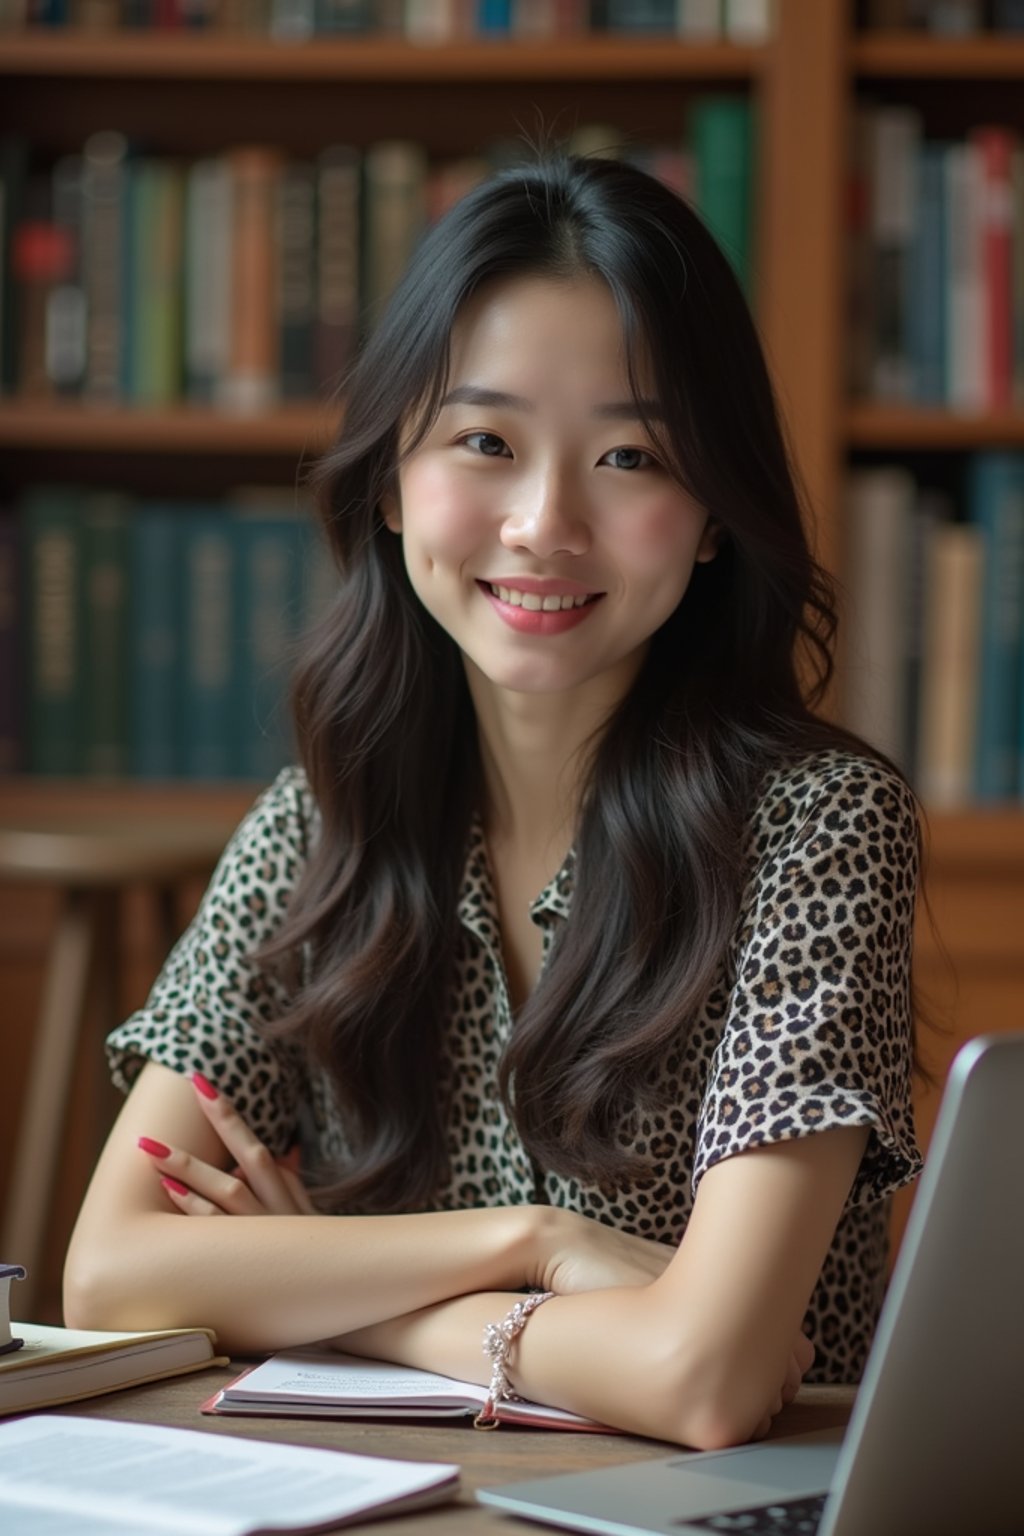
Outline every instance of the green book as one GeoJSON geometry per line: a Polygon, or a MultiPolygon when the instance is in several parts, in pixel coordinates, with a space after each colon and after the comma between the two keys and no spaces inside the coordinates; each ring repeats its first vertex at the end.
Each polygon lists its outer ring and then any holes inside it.
{"type": "Polygon", "coordinates": [[[169,160],[147,159],[134,162],[130,168],[131,191],[128,202],[130,269],[127,334],[127,395],[132,400],[145,405],[164,405],[180,399],[183,385],[183,326],[184,198],[185,186],[182,168],[169,160]]]}
{"type": "Polygon", "coordinates": [[[56,486],[34,488],[22,501],[21,512],[28,607],[28,674],[27,678],[28,760],[31,771],[47,775],[76,775],[83,765],[83,523],[80,496],[71,489],[56,486]]]}
{"type": "Polygon", "coordinates": [[[696,169],[696,200],[699,212],[732,264],[746,295],[750,296],[753,216],[753,111],[750,101],[740,96],[717,95],[701,98],[695,103],[690,120],[690,133],[696,169]]]}

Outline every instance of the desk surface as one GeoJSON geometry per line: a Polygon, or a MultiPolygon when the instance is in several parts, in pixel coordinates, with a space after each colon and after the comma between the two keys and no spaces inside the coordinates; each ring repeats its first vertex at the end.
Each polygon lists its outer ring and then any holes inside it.
{"type": "MultiPolygon", "coordinates": [[[[238,1373],[236,1368],[210,1370],[69,1405],[66,1412],[98,1418],[154,1423],[404,1459],[458,1463],[463,1471],[457,1502],[419,1512],[375,1521],[368,1529],[385,1536],[475,1536],[479,1533],[508,1536],[528,1528],[474,1502],[475,1487],[665,1455],[679,1447],[641,1438],[509,1427],[486,1433],[474,1430],[469,1421],[436,1425],[410,1421],[372,1422],[302,1419],[216,1418],[199,1414],[199,1405],[238,1373]]],[[[771,1437],[845,1424],[853,1398],[853,1389],[842,1387],[803,1388],[798,1399],[776,1418],[771,1437]]]]}

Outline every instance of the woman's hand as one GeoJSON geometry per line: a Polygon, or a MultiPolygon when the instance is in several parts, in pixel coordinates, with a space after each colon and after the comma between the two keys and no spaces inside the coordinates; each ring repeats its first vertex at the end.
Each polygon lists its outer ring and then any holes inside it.
{"type": "Polygon", "coordinates": [[[794,1400],[804,1376],[815,1358],[815,1346],[802,1332],[798,1336],[788,1361],[785,1376],[774,1402],[761,1421],[751,1438],[755,1440],[763,1438],[769,1431],[773,1420],[783,1407],[794,1400]]]}
{"type": "Polygon", "coordinates": [[[537,1273],[530,1276],[530,1283],[540,1289],[566,1294],[618,1287],[646,1286],[661,1275],[675,1255],[673,1246],[622,1232],[591,1218],[559,1209],[542,1207],[538,1210],[539,1226],[537,1273]]]}
{"type": "Polygon", "coordinates": [[[191,1077],[199,1105],[236,1166],[229,1172],[147,1137],[139,1138],[139,1147],[150,1157],[173,1204],[185,1215],[214,1215],[315,1214],[314,1207],[293,1166],[291,1157],[276,1160],[224,1097],[198,1072],[191,1077]]]}

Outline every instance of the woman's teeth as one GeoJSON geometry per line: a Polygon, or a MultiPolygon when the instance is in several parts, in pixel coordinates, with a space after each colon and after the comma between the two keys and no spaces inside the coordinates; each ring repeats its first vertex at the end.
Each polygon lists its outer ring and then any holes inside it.
{"type": "Polygon", "coordinates": [[[489,588],[493,595],[512,606],[518,606],[529,611],[547,611],[551,612],[581,607],[591,600],[591,595],[586,594],[579,596],[550,594],[544,595],[489,584],[489,588]]]}

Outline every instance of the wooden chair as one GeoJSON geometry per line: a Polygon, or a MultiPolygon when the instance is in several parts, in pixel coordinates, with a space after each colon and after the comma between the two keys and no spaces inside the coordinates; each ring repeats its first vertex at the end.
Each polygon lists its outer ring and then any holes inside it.
{"type": "Polygon", "coordinates": [[[12,1180],[0,1240],[0,1257],[26,1266],[27,1278],[18,1285],[19,1315],[31,1320],[53,1201],[76,1058],[83,1046],[96,1055],[98,1084],[104,1035],[119,1022],[119,987],[124,893],[133,884],[147,887],[155,901],[161,943],[166,954],[178,936],[175,893],[184,879],[209,876],[232,829],[222,822],[190,823],[133,819],[103,821],[93,817],[86,821],[63,821],[31,826],[0,826],[0,883],[50,885],[60,889],[59,914],[49,953],[42,1005],[32,1044],[27,1082],[16,1137],[12,1180]]]}

